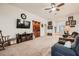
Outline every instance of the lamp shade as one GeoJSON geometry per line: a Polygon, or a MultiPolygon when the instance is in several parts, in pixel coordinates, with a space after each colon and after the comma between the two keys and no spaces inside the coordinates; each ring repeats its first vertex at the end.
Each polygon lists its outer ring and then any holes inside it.
{"type": "Polygon", "coordinates": [[[64,31],[70,31],[70,26],[65,26],[64,31]]]}

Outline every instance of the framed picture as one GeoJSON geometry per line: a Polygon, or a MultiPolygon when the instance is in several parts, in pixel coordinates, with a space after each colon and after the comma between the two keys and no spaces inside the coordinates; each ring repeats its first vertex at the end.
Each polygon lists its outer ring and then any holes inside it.
{"type": "Polygon", "coordinates": [[[41,24],[41,27],[43,27],[43,24],[41,24]]]}
{"type": "Polygon", "coordinates": [[[66,26],[70,25],[70,21],[66,21],[66,26]]]}
{"type": "Polygon", "coordinates": [[[47,33],[48,36],[52,36],[52,33],[47,33]]]}
{"type": "Polygon", "coordinates": [[[52,25],[52,21],[50,21],[49,20],[48,25],[52,25]]]}
{"type": "Polygon", "coordinates": [[[68,18],[68,22],[69,21],[73,20],[73,16],[69,16],[68,18]]]}
{"type": "Polygon", "coordinates": [[[76,25],[76,20],[72,20],[71,23],[71,25],[76,25]]]}
{"type": "Polygon", "coordinates": [[[48,29],[53,29],[53,26],[48,26],[48,29]]]}
{"type": "Polygon", "coordinates": [[[69,27],[75,27],[76,23],[76,20],[72,20],[71,22],[71,26],[69,27]]]}

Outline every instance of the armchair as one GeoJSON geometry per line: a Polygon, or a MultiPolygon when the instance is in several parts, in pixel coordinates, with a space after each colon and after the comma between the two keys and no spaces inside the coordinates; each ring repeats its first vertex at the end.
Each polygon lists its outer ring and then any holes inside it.
{"type": "Polygon", "coordinates": [[[4,45],[6,42],[10,42],[8,41],[9,37],[10,36],[4,36],[2,35],[2,31],[0,29],[0,50],[4,50],[5,48],[4,49],[4,45]]]}
{"type": "Polygon", "coordinates": [[[73,32],[71,35],[71,37],[75,38],[78,34],[77,32],[73,32]]]}

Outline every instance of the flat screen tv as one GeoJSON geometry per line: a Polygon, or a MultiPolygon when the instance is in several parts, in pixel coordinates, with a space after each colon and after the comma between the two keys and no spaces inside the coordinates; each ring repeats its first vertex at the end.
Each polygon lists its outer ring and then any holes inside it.
{"type": "Polygon", "coordinates": [[[21,21],[21,19],[17,19],[17,28],[30,28],[30,21],[21,21]]]}

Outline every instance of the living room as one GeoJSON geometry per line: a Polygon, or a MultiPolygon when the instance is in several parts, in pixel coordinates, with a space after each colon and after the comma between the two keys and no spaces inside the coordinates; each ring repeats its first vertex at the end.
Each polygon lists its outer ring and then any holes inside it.
{"type": "MultiPolygon", "coordinates": [[[[1,3],[0,6],[0,28],[1,32],[0,30],[1,35],[4,35],[1,37],[5,36],[3,37],[7,37],[9,38],[5,41],[7,44],[6,43],[4,47],[3,44],[1,47],[0,55],[4,56],[8,55],[6,56],[51,56],[51,47],[54,46],[55,46],[55,44],[59,42],[60,44],[66,43],[64,42],[63,41],[61,36],[66,37],[71,36],[73,32],[75,32],[79,33],[79,28],[78,30],[79,23],[79,19],[78,21],[79,17],[78,18],[79,14],[79,3],[57,3],[59,4],[55,3],[18,3],[20,4],[16,3],[1,3]],[[55,7],[51,7],[53,6],[56,6],[57,9],[51,11],[50,9],[52,9],[55,7]],[[67,35],[63,35],[66,33],[64,33],[65,31],[68,32],[67,35]],[[20,51],[24,51],[25,52],[20,52],[20,51]],[[8,51],[13,50],[10,52],[8,51]],[[59,5],[61,4],[62,6],[59,5]],[[45,9],[48,8],[49,8],[49,9],[45,9]],[[60,38],[60,42],[59,41],[60,38]],[[70,7],[67,7],[68,6],[70,7]],[[31,52],[28,52],[29,51],[31,52]]],[[[69,38],[68,39],[67,44],[68,43],[70,45],[73,40],[69,38]]],[[[68,45],[63,45],[69,49],[71,47],[68,45]]],[[[53,49],[58,49],[58,46],[53,49]]],[[[75,54],[70,54],[73,55],[77,55],[75,54]]],[[[67,39],[63,39],[66,40],[67,40],[67,39]]],[[[60,53],[59,50],[58,52],[60,53]]],[[[2,44],[4,43],[2,43],[0,42],[2,44]]],[[[56,53],[55,55],[57,55],[56,53]]],[[[69,55],[68,53],[67,55],[69,55]]]]}
{"type": "MultiPolygon", "coordinates": [[[[29,49],[26,48],[27,50],[26,54],[24,54],[25,50],[23,53],[23,54],[22,53],[21,51],[21,55],[23,55],[27,55],[25,56],[30,55],[30,56],[33,55],[42,55],[41,52],[41,49],[45,48],[43,46],[43,45],[46,46],[45,43],[42,42],[45,42],[45,40],[42,39],[46,39],[45,36],[46,38],[46,34],[45,29],[46,31],[45,27],[46,23],[45,19],[42,18],[38,16],[31,13],[30,13],[24,9],[22,8],[17,7],[18,5],[18,4],[13,4],[9,3],[11,4],[7,3],[3,3],[1,4],[0,5],[1,9],[0,14],[1,12],[0,16],[1,14],[0,19],[3,19],[1,20],[0,21],[0,23],[1,27],[0,25],[1,30],[0,28],[1,32],[0,30],[1,35],[6,37],[6,40],[4,44],[6,46],[2,47],[1,48],[0,55],[20,55],[20,53],[18,54],[16,54],[17,48],[13,48],[15,47],[11,48],[12,47],[11,46],[15,46],[19,44],[17,43],[21,43],[25,41],[26,42],[27,40],[27,43],[24,44],[26,44],[25,47],[27,44],[27,48],[29,44],[30,45],[29,49]],[[22,25],[20,27],[18,20],[22,20],[20,22],[20,24],[24,22],[22,21],[27,22],[29,23],[29,25],[25,27],[22,25]],[[32,33],[36,30],[37,31],[38,29],[38,33],[40,31],[40,33],[37,34],[39,34],[38,37],[36,33],[36,36],[32,33]],[[40,22],[40,25],[37,24],[38,26],[34,29],[32,28],[35,27],[36,23],[37,22],[37,23],[40,22]],[[6,53],[11,50],[11,49],[13,49],[13,52],[9,54],[10,53],[6,53]],[[34,21],[37,21],[34,23],[35,25],[33,26],[33,23],[34,21]],[[32,52],[30,50],[32,49],[34,52],[32,52]],[[9,50],[6,49],[10,48],[9,50]],[[39,49],[36,48],[40,47],[39,48],[39,49]],[[29,51],[31,52],[29,53],[28,51],[29,51]],[[33,49],[34,47],[34,51],[33,49]],[[16,49],[16,51],[14,50],[16,49]],[[40,53],[38,53],[39,51],[40,53]],[[39,28],[40,26],[40,29],[39,28]],[[24,37],[21,37],[22,36],[24,37]],[[19,38],[20,37],[22,38],[19,38]],[[15,51],[15,54],[14,52],[15,51]]],[[[19,4],[20,5],[23,5],[28,6],[28,3],[22,4],[23,3],[19,4]]],[[[50,40],[48,40],[48,42],[46,40],[46,43],[48,43],[49,43],[49,47],[50,45],[50,40]]],[[[20,49],[24,47],[25,46],[21,47],[20,49]]],[[[46,48],[48,49],[47,46],[46,48]]],[[[31,5],[30,3],[29,5],[31,5]]]]}

